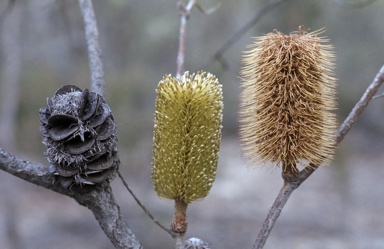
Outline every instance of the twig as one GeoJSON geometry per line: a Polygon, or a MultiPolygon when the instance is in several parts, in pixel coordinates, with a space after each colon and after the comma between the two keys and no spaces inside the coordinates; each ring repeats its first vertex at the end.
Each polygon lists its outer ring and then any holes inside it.
{"type": "Polygon", "coordinates": [[[56,182],[53,175],[46,166],[24,160],[7,152],[0,148],[0,169],[24,180],[42,187],[73,198],[80,204],[90,209],[99,223],[104,232],[116,248],[126,249],[127,248],[138,249],[143,248],[129,227],[127,222],[122,215],[111,190],[109,184],[104,184],[87,193],[78,193],[71,190],[63,188],[56,182]]]}
{"type": "Polygon", "coordinates": [[[273,1],[270,1],[263,6],[256,14],[252,20],[245,25],[239,30],[233,34],[231,38],[220,47],[212,57],[211,62],[208,64],[212,64],[215,61],[219,61],[224,69],[228,69],[227,63],[223,58],[224,53],[232,46],[249,30],[266,14],[282,3],[287,0],[277,0],[273,1]]]}
{"type": "Polygon", "coordinates": [[[87,43],[89,64],[90,73],[91,81],[91,90],[97,93],[102,96],[104,96],[105,90],[105,84],[103,67],[101,57],[101,51],[99,43],[99,38],[96,20],[93,8],[92,0],[78,0],[80,8],[82,13],[85,30],[85,34],[87,43]]]}
{"type": "MultiPolygon", "coordinates": [[[[253,249],[262,249],[270,233],[284,206],[288,200],[293,191],[303,183],[319,166],[311,164],[309,166],[302,170],[299,174],[297,182],[285,182],[274,202],[265,220],[253,247],[253,249]]],[[[335,135],[335,141],[336,145],[340,143],[344,138],[358,118],[363,111],[369,103],[380,87],[384,81],[384,64],[375,77],[372,83],[370,84],[361,98],[357,103],[343,123],[338,130],[335,135]]]]}
{"type": "Polygon", "coordinates": [[[270,210],[268,214],[261,230],[253,247],[253,249],[259,249],[263,248],[273,227],[283,208],[287,202],[289,198],[292,193],[299,185],[291,182],[284,182],[284,184],[275,200],[275,201],[270,210]]]}
{"type": "Polygon", "coordinates": [[[128,184],[123,177],[119,171],[118,174],[118,175],[121,180],[126,188],[135,200],[137,203],[143,210],[153,221],[155,223],[161,228],[175,238],[176,234],[175,234],[171,231],[172,230],[167,228],[158,221],[142,203],[139,199],[130,188],[128,184]]]}
{"type": "MultiPolygon", "coordinates": [[[[127,222],[123,217],[117,204],[109,184],[101,184],[89,192],[85,193],[79,193],[69,189],[63,188],[56,182],[54,177],[47,167],[40,164],[30,162],[22,159],[7,152],[0,148],[0,169],[24,180],[59,193],[73,198],[81,205],[85,206],[91,210],[95,216],[104,232],[116,248],[121,248],[142,249],[140,243],[130,229],[127,222]]],[[[104,95],[104,74],[102,69],[101,54],[98,42],[98,33],[91,0],[79,0],[79,4],[82,12],[85,26],[91,76],[91,89],[101,95],[104,95]]]]}
{"type": "Polygon", "coordinates": [[[384,97],[384,93],[381,93],[383,94],[373,96],[372,99],[376,99],[379,98],[384,97]]]}
{"type": "Polygon", "coordinates": [[[182,249],[183,244],[184,240],[184,234],[180,235],[177,235],[176,238],[175,249],[182,249]]]}
{"type": "Polygon", "coordinates": [[[384,80],[384,65],[383,65],[375,77],[373,81],[366,90],[365,92],[359,101],[354,107],[346,119],[340,127],[336,134],[335,139],[336,143],[339,143],[349,131],[354,123],[355,123],[357,119],[376,93],[382,84],[384,80]]]}
{"type": "Polygon", "coordinates": [[[180,13],[180,19],[179,40],[179,48],[177,58],[177,65],[176,78],[180,78],[183,73],[184,69],[185,51],[185,45],[186,29],[187,19],[188,19],[192,9],[196,3],[196,0],[190,0],[186,6],[181,2],[178,2],[179,9],[180,13]]]}

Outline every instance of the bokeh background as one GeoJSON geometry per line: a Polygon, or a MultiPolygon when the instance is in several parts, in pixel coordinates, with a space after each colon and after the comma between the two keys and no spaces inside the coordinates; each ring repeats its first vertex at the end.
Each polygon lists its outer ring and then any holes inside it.
{"type": "MultiPolygon", "coordinates": [[[[185,69],[191,72],[203,69],[216,75],[223,86],[224,100],[223,137],[217,177],[210,194],[203,200],[191,204],[188,209],[189,225],[186,237],[198,237],[206,241],[215,249],[252,248],[262,223],[282,184],[279,168],[247,166],[242,160],[237,134],[238,124],[237,119],[239,88],[239,71],[242,53],[253,37],[277,30],[287,33],[297,30],[299,25],[304,25],[313,31],[325,27],[324,34],[334,46],[337,57],[336,75],[338,82],[339,122],[343,121],[384,63],[384,1],[346,0],[286,0],[268,12],[224,53],[222,63],[212,58],[220,47],[256,15],[269,0],[199,0],[204,9],[216,9],[212,14],[205,14],[193,9],[187,27],[185,69]]],[[[140,199],[163,224],[170,224],[173,210],[173,201],[158,198],[152,187],[150,178],[155,87],[165,74],[175,74],[178,45],[179,15],[176,0],[95,0],[94,5],[99,31],[106,81],[106,98],[117,120],[122,173],[140,199]]],[[[75,84],[82,88],[89,87],[89,73],[83,24],[77,0],[17,0],[12,12],[5,12],[8,1],[0,1],[0,52],[0,104],[0,146],[26,159],[46,164],[39,128],[38,111],[62,84],[75,84]]],[[[338,148],[332,167],[320,168],[292,195],[275,226],[265,248],[336,248],[366,249],[384,248],[384,155],[383,151],[384,133],[384,97],[373,101],[338,148]]],[[[25,182],[4,172],[0,172],[0,249],[38,249],[85,248],[104,249],[113,247],[90,212],[71,199],[25,182]]],[[[145,248],[174,248],[174,241],[147,217],[124,188],[119,178],[111,183],[117,199],[132,229],[145,248]]]]}

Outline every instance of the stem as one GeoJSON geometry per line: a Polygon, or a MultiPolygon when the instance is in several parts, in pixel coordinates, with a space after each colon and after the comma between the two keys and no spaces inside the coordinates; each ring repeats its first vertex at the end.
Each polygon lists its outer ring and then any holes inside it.
{"type": "Polygon", "coordinates": [[[175,239],[176,239],[175,248],[176,249],[182,249],[183,242],[184,238],[184,234],[182,235],[177,235],[175,239]]]}
{"type": "Polygon", "coordinates": [[[373,81],[366,90],[365,92],[361,98],[356,104],[346,119],[340,127],[335,136],[335,140],[337,144],[342,141],[344,137],[349,131],[360,115],[364,110],[373,97],[376,93],[384,81],[384,64],[376,75],[373,81]]]}
{"type": "Polygon", "coordinates": [[[180,248],[183,242],[184,236],[186,232],[187,228],[187,221],[186,212],[188,204],[181,200],[176,199],[175,202],[175,212],[173,217],[173,221],[171,226],[172,230],[176,235],[176,249],[180,248]]]}
{"type": "Polygon", "coordinates": [[[298,178],[298,173],[299,173],[297,168],[295,164],[291,164],[283,163],[282,168],[283,168],[282,173],[282,177],[285,182],[297,182],[298,178]]]}
{"type": "MultiPolygon", "coordinates": [[[[285,182],[269,212],[267,217],[264,222],[262,227],[253,247],[253,249],[261,249],[266,242],[272,229],[284,206],[288,200],[293,191],[305,181],[318,167],[318,165],[311,164],[307,167],[298,173],[298,182],[285,182]]],[[[343,123],[338,130],[335,135],[335,142],[337,146],[340,142],[344,139],[345,135],[349,132],[352,126],[369,103],[380,87],[384,81],[384,64],[375,77],[372,83],[370,84],[361,98],[357,103],[343,123]]]]}
{"type": "Polygon", "coordinates": [[[224,53],[238,41],[249,30],[266,14],[282,3],[287,0],[278,0],[274,1],[270,1],[260,8],[252,20],[245,25],[239,30],[233,34],[231,38],[220,47],[213,56],[211,60],[211,64],[215,61],[219,61],[224,69],[228,68],[227,63],[223,58],[224,53]]]}
{"type": "Polygon", "coordinates": [[[150,218],[151,219],[152,219],[155,224],[156,224],[161,228],[168,233],[173,237],[176,237],[176,233],[175,235],[171,230],[167,228],[158,221],[142,203],[139,199],[130,188],[128,184],[123,177],[119,171],[118,174],[118,175],[121,180],[122,180],[123,184],[132,196],[137,203],[150,218]]]}
{"type": "Polygon", "coordinates": [[[179,9],[180,13],[180,19],[179,40],[179,48],[177,58],[177,65],[176,78],[180,78],[183,73],[184,69],[185,51],[185,46],[186,28],[187,20],[193,7],[196,3],[196,0],[190,0],[186,6],[183,5],[182,2],[178,2],[179,9]]]}
{"type": "MultiPolygon", "coordinates": [[[[337,146],[340,142],[344,139],[345,135],[349,132],[352,127],[366,107],[373,98],[384,81],[384,64],[376,75],[372,83],[368,87],[363,95],[353,108],[348,116],[342,124],[338,130],[335,135],[335,142],[337,146]]],[[[301,183],[305,181],[319,166],[311,164],[299,173],[299,182],[301,183]]]]}
{"type": "Polygon", "coordinates": [[[105,84],[103,67],[101,57],[101,51],[99,43],[99,38],[96,20],[93,8],[92,0],[78,0],[82,14],[85,30],[85,37],[87,42],[89,65],[91,81],[91,91],[95,92],[104,97],[105,93],[105,84]]]}
{"type": "Polygon", "coordinates": [[[257,238],[253,247],[253,249],[260,249],[264,246],[273,227],[283,208],[287,202],[289,198],[292,193],[299,185],[298,183],[290,182],[285,181],[283,186],[280,191],[265,220],[257,238]]]}

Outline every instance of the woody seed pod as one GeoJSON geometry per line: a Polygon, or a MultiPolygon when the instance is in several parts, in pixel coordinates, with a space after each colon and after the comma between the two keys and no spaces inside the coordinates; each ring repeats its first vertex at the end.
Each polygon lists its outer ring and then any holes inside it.
{"type": "Polygon", "coordinates": [[[286,180],[297,172],[296,165],[300,162],[311,163],[315,165],[327,164],[334,152],[334,143],[333,136],[336,126],[336,117],[331,111],[335,109],[335,81],[333,77],[334,57],[331,46],[323,44],[329,40],[317,36],[321,31],[307,33],[305,29],[299,28],[298,32],[285,35],[277,31],[255,39],[255,42],[245,54],[243,58],[244,65],[241,71],[243,90],[241,96],[240,127],[240,135],[243,146],[244,156],[252,163],[261,161],[266,162],[270,161],[283,166],[283,176],[286,180]]]}
{"type": "MultiPolygon", "coordinates": [[[[158,86],[157,91],[154,133],[153,159],[152,166],[152,177],[154,188],[159,196],[175,200],[176,204],[176,209],[185,214],[187,204],[195,200],[203,198],[207,195],[215,179],[221,135],[221,127],[223,103],[221,86],[215,76],[201,71],[191,75],[187,72],[179,79],[166,75],[158,86]]],[[[176,231],[181,231],[185,228],[175,228],[176,231]]]]}
{"type": "Polygon", "coordinates": [[[41,132],[43,136],[43,143],[47,148],[45,155],[49,162],[51,170],[57,178],[62,187],[66,188],[71,187],[78,190],[88,188],[93,185],[113,179],[117,170],[119,164],[119,160],[117,152],[117,139],[116,135],[117,131],[116,125],[110,109],[105,102],[103,97],[93,92],[89,92],[87,89],[83,90],[73,85],[67,85],[60,88],[53,97],[47,99],[47,108],[40,109],[41,132]]]}

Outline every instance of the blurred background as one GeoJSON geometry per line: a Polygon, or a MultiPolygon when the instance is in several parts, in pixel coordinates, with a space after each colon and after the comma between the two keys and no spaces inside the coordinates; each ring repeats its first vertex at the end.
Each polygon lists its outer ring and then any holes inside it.
{"type": "MultiPolygon", "coordinates": [[[[238,121],[239,71],[242,53],[255,36],[263,35],[276,29],[286,33],[297,30],[299,25],[304,25],[313,31],[325,27],[324,34],[334,46],[337,57],[336,76],[338,80],[338,119],[341,124],[384,63],[384,1],[346,0],[287,0],[264,14],[262,18],[225,51],[220,62],[214,59],[215,53],[239,30],[252,20],[261,8],[272,0],[200,0],[201,7],[208,9],[217,8],[212,14],[205,14],[193,9],[187,25],[185,69],[191,72],[203,69],[216,75],[223,86],[224,102],[223,137],[216,180],[210,193],[205,199],[191,204],[188,210],[189,227],[186,237],[198,237],[209,243],[213,249],[252,248],[262,223],[282,184],[279,168],[246,166],[242,158],[237,135],[238,121]]],[[[153,190],[150,176],[155,88],[165,74],[175,75],[178,45],[179,15],[176,0],[97,0],[94,4],[99,31],[106,82],[106,98],[117,121],[122,174],[142,201],[164,225],[170,224],[173,212],[173,201],[158,198],[153,190]]],[[[83,24],[77,0],[16,0],[12,12],[6,11],[8,1],[0,1],[0,147],[29,160],[46,164],[39,126],[38,111],[62,84],[75,84],[82,88],[89,87],[89,73],[83,24]]],[[[276,224],[264,248],[352,248],[384,248],[384,154],[382,149],[384,140],[384,97],[373,100],[338,148],[332,167],[319,168],[291,197],[276,224]]],[[[94,248],[99,249],[113,248],[90,211],[69,198],[28,183],[1,171],[0,177],[0,249],[94,248]]],[[[145,248],[174,248],[174,241],[147,217],[124,188],[119,178],[112,182],[115,195],[132,229],[145,248]]]]}

